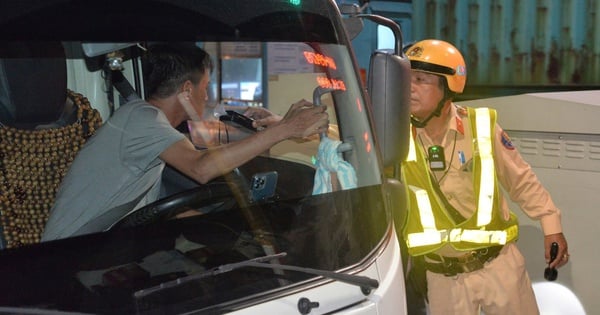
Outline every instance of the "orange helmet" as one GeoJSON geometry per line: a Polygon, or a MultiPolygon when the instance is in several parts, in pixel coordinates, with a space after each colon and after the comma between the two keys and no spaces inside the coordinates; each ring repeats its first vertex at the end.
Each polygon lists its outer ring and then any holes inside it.
{"type": "Polygon", "coordinates": [[[407,50],[406,54],[411,63],[411,69],[444,76],[446,78],[448,89],[455,93],[462,93],[464,89],[466,81],[466,67],[464,59],[459,50],[451,44],[445,41],[428,39],[417,42],[407,50]]]}

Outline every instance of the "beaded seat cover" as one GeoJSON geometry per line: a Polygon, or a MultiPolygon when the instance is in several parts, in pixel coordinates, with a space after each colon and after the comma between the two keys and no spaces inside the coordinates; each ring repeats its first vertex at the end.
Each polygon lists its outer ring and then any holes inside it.
{"type": "Polygon", "coordinates": [[[102,123],[102,119],[98,111],[92,108],[87,98],[80,94],[68,90],[67,96],[77,107],[77,121],[72,124],[58,128],[35,130],[19,129],[2,125],[0,127],[0,221],[5,248],[12,248],[39,242],[59,185],[80,148],[102,123]]]}

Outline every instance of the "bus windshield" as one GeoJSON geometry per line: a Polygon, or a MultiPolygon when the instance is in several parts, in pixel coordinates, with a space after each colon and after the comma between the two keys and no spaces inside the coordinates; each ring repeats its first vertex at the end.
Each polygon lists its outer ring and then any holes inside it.
{"type": "MultiPolygon", "coordinates": [[[[333,271],[345,274],[374,270],[374,262],[393,235],[393,225],[382,182],[384,177],[364,89],[364,85],[334,2],[305,0],[198,1],[158,0],[145,3],[120,3],[117,7],[103,1],[66,3],[59,1],[27,1],[3,12],[0,52],[1,222],[0,273],[3,285],[0,306],[84,313],[184,313],[193,311],[219,313],[240,309],[334,281],[303,269],[299,270],[242,266],[223,271],[241,262],[274,257],[267,262],[326,272],[333,271]],[[304,139],[284,140],[231,172],[202,185],[167,165],[163,169],[158,200],[137,208],[134,203],[106,229],[100,232],[40,242],[57,191],[77,154],[111,118],[134,98],[147,98],[141,57],[152,44],[165,42],[199,46],[209,53],[213,62],[205,110],[176,128],[200,150],[235,142],[261,130],[252,130],[238,114],[251,107],[262,107],[278,115],[284,115],[293,103],[303,99],[328,108],[329,130],[304,139]]],[[[354,305],[366,297],[374,285],[346,287],[344,300],[354,305]]],[[[79,176],[89,176],[89,166],[84,169],[79,176]]],[[[96,187],[110,184],[97,182],[96,187]]]]}
{"type": "MultiPolygon", "coordinates": [[[[8,305],[41,305],[53,309],[99,313],[128,312],[144,313],[157,308],[181,313],[191,309],[213,310],[248,303],[317,278],[313,273],[246,267],[176,285],[162,285],[171,281],[205,273],[220,266],[283,252],[277,263],[328,271],[344,270],[368,261],[387,231],[390,220],[382,198],[380,168],[361,86],[347,46],[333,43],[305,42],[234,42],[203,41],[195,43],[210,53],[216,65],[211,78],[210,99],[201,120],[188,122],[180,128],[200,150],[235,141],[254,132],[233,121],[221,118],[229,111],[258,105],[282,116],[295,101],[303,98],[328,109],[330,124],[328,132],[300,140],[283,141],[229,174],[201,186],[167,166],[163,173],[161,199],[143,208],[132,210],[105,232],[80,236],[46,243],[44,249],[54,255],[38,257],[39,239],[57,184],[57,176],[46,182],[45,168],[39,168],[35,162],[44,151],[31,149],[42,144],[34,137],[42,131],[26,130],[7,124],[0,129],[3,133],[3,147],[5,184],[19,189],[5,189],[15,194],[14,203],[3,203],[3,242],[9,253],[14,247],[20,250],[2,259],[3,266],[29,265],[28,272],[14,281],[29,289],[0,299],[8,305]],[[32,215],[36,220],[25,220],[20,208],[31,205],[42,197],[45,205],[32,215]],[[18,178],[17,167],[30,176],[28,180],[18,178]],[[38,192],[32,185],[49,185],[38,192]],[[58,298],[57,294],[68,295],[69,299],[58,298]],[[16,196],[21,189],[30,193],[16,196]]],[[[79,79],[83,77],[101,77],[103,69],[90,66],[97,57],[87,55],[101,47],[94,43],[60,42],[66,53],[68,90],[86,97],[101,115],[103,123],[128,100],[113,90],[111,99],[106,93],[96,94],[107,82],[79,79]]],[[[146,42],[102,44],[122,49],[124,74],[134,84],[139,54],[146,42]]],[[[71,133],[65,132],[45,145],[58,161],[70,141],[71,133]]],[[[143,98],[143,83],[135,91],[143,98]]],[[[69,165],[64,163],[58,172],[65,172],[69,165]]]]}

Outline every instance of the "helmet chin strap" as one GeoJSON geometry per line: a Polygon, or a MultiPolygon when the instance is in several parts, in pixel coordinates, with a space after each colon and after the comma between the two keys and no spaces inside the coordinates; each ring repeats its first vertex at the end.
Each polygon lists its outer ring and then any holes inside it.
{"type": "Polygon", "coordinates": [[[412,115],[411,114],[410,121],[411,119],[411,124],[417,128],[424,128],[430,120],[434,117],[440,117],[443,107],[446,101],[453,99],[454,93],[450,91],[446,82],[444,82],[443,95],[442,99],[438,103],[436,108],[425,120],[420,120],[412,115]]]}
{"type": "Polygon", "coordinates": [[[410,119],[413,126],[417,128],[424,128],[427,124],[434,116],[436,117],[440,117],[441,113],[441,111],[447,99],[446,94],[438,103],[437,107],[436,108],[426,119],[422,120],[420,120],[412,115],[411,115],[410,119]]]}

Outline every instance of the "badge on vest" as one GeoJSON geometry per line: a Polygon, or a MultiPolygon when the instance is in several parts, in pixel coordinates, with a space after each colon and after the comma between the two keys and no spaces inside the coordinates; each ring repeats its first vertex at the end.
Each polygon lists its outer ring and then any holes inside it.
{"type": "Polygon", "coordinates": [[[466,159],[465,156],[464,151],[459,150],[458,153],[458,158],[461,166],[465,164],[466,163],[466,159]]]}
{"type": "Polygon", "coordinates": [[[502,131],[501,136],[501,141],[504,147],[509,150],[514,150],[515,148],[510,138],[506,132],[504,131],[502,131]]]}
{"type": "Polygon", "coordinates": [[[446,168],[445,158],[443,146],[436,145],[428,148],[429,164],[430,168],[433,170],[445,170],[446,168]]]}

